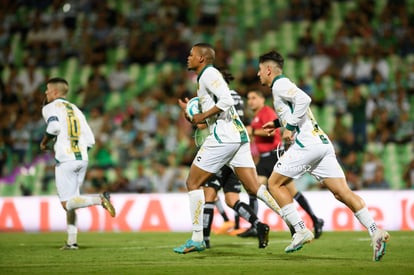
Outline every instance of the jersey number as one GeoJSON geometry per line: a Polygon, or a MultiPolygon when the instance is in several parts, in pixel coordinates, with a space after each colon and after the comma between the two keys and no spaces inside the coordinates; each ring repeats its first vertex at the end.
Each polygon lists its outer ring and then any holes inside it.
{"type": "Polygon", "coordinates": [[[319,137],[321,140],[323,144],[328,144],[329,143],[327,139],[324,135],[320,134],[322,135],[319,135],[319,137]]]}

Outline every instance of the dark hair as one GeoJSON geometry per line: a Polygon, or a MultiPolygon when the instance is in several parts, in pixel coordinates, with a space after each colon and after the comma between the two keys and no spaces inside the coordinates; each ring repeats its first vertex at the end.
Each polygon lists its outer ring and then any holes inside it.
{"type": "Polygon", "coordinates": [[[203,42],[199,42],[201,43],[197,43],[193,45],[193,47],[197,47],[208,48],[213,49],[213,46],[211,44],[203,42]]]}
{"type": "Polygon", "coordinates": [[[266,97],[263,91],[255,89],[256,90],[249,90],[246,94],[246,98],[250,93],[254,93],[260,97],[264,98],[265,100],[266,98],[266,97]]]}
{"type": "Polygon", "coordinates": [[[278,65],[280,69],[283,69],[284,61],[284,59],[281,54],[276,51],[273,50],[260,56],[259,59],[259,63],[262,63],[268,61],[274,61],[278,65]]]}
{"type": "Polygon", "coordinates": [[[201,42],[194,45],[193,46],[193,47],[197,47],[201,49],[201,55],[203,55],[205,57],[206,61],[207,64],[211,64],[214,62],[215,58],[215,51],[212,45],[208,43],[201,42]]]}
{"type": "Polygon", "coordinates": [[[216,68],[219,70],[227,84],[228,84],[235,79],[234,77],[227,69],[223,68],[216,68]]]}
{"type": "Polygon", "coordinates": [[[68,86],[69,86],[68,82],[63,78],[57,77],[53,78],[51,78],[45,83],[48,84],[55,84],[62,83],[67,85],[68,86]]]}

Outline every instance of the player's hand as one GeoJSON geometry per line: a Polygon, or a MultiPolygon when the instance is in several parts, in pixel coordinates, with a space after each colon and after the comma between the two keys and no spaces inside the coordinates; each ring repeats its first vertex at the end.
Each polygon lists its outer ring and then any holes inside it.
{"type": "Polygon", "coordinates": [[[204,124],[205,122],[205,118],[203,113],[199,113],[201,114],[195,114],[194,113],[193,118],[191,122],[194,124],[204,124]]]}
{"type": "Polygon", "coordinates": [[[184,99],[184,101],[180,99],[178,99],[178,103],[180,107],[183,111],[185,111],[187,104],[189,100],[187,97],[184,99]]]}
{"type": "Polygon", "coordinates": [[[189,100],[187,97],[184,99],[184,101],[180,99],[178,99],[178,103],[180,108],[183,110],[185,118],[187,118],[185,119],[191,123],[192,123],[192,122],[190,118],[186,112],[186,110],[185,112],[187,104],[189,100]]]}
{"type": "Polygon", "coordinates": [[[40,146],[41,151],[47,151],[48,149],[48,147],[46,143],[42,142],[41,141],[40,146]]]}
{"type": "Polygon", "coordinates": [[[272,121],[268,121],[270,122],[266,122],[262,127],[264,131],[268,134],[268,136],[272,135],[276,129],[274,125],[274,122],[272,121]]]}
{"type": "Polygon", "coordinates": [[[294,143],[294,135],[293,131],[291,131],[285,128],[283,132],[282,138],[284,145],[285,150],[287,150],[290,146],[290,145],[294,143]]]}

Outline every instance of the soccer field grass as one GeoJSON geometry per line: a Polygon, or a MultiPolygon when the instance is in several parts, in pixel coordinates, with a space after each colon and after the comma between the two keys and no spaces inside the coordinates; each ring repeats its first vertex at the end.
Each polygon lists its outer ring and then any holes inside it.
{"type": "Polygon", "coordinates": [[[78,238],[80,249],[76,251],[59,251],[66,237],[65,232],[41,233],[0,233],[0,274],[168,274],[394,274],[414,274],[414,232],[406,231],[404,232],[391,232],[391,239],[388,244],[386,254],[381,262],[373,262],[370,241],[366,232],[324,232],[321,238],[306,245],[302,250],[289,254],[284,253],[284,248],[289,242],[289,232],[271,232],[269,246],[265,249],[258,249],[256,238],[245,239],[226,235],[213,235],[211,240],[212,248],[200,253],[195,252],[184,255],[175,254],[172,249],[181,244],[190,237],[190,233],[94,233],[80,232],[78,238]]]}

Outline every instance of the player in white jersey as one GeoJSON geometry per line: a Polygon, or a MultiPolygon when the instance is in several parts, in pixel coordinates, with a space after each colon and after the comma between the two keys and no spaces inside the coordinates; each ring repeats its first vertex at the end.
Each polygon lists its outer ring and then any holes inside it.
{"type": "Polygon", "coordinates": [[[269,134],[281,126],[285,127],[282,138],[289,148],[278,161],[275,166],[273,172],[268,181],[269,190],[276,199],[281,208],[286,220],[295,228],[296,232],[293,237],[290,245],[286,247],[285,252],[292,252],[300,249],[305,243],[310,242],[313,238],[312,232],[306,228],[293,202],[292,196],[285,185],[307,172],[309,172],[322,182],[334,195],[337,199],[349,207],[363,226],[367,229],[372,240],[373,250],[373,260],[379,261],[385,252],[386,242],[389,238],[389,234],[385,231],[378,228],[367,208],[363,199],[352,191],[348,186],[343,172],[338,162],[332,145],[328,137],[318,125],[309,108],[311,100],[309,96],[283,75],[283,69],[284,59],[277,51],[272,51],[260,56],[258,75],[262,84],[271,87],[274,101],[274,107],[279,116],[279,120],[271,121],[262,126],[269,134]]]}
{"type": "MultiPolygon", "coordinates": [[[[274,199],[267,190],[265,186],[259,184],[250,149],[249,138],[245,127],[235,109],[234,102],[228,86],[221,73],[212,65],[216,55],[210,44],[200,43],[193,46],[187,60],[188,69],[196,71],[198,83],[197,95],[200,100],[202,113],[193,115],[192,124],[208,124],[209,134],[200,148],[191,166],[186,182],[189,196],[192,225],[192,237],[183,245],[174,249],[175,252],[183,254],[196,251],[204,251],[205,245],[203,238],[203,206],[205,202],[205,198],[202,186],[209,178],[215,174],[225,165],[229,165],[243,184],[248,193],[257,195],[259,199],[263,200],[269,207],[280,214],[280,210],[274,199]]],[[[268,240],[269,227],[266,225],[261,243],[262,248],[267,246],[268,240]]],[[[188,98],[184,100],[178,99],[179,106],[185,111],[188,98]]]]}
{"type": "Polygon", "coordinates": [[[69,88],[67,81],[62,78],[51,78],[47,83],[46,98],[47,104],[42,109],[42,115],[47,124],[46,131],[40,145],[40,150],[48,150],[50,142],[54,142],[53,147],[57,163],[55,169],[55,176],[57,192],[62,205],[66,212],[68,237],[64,247],[61,249],[70,250],[78,250],[77,239],[76,214],[75,210],[79,208],[95,205],[102,205],[109,213],[113,218],[115,215],[115,210],[110,201],[110,196],[108,192],[103,193],[98,196],[80,196],[80,187],[84,180],[88,163],[88,149],[94,145],[95,141],[94,136],[89,126],[83,113],[73,104],[67,101],[66,98],[69,88]]]}

